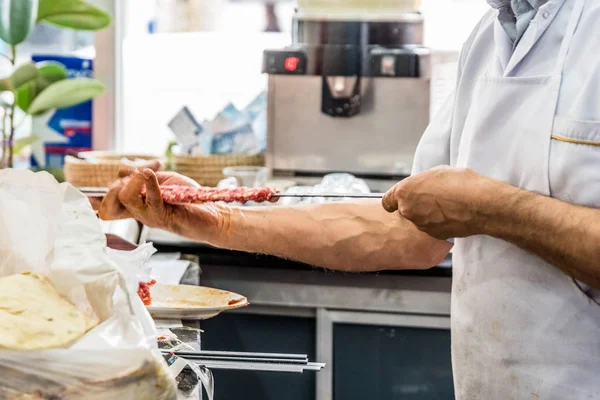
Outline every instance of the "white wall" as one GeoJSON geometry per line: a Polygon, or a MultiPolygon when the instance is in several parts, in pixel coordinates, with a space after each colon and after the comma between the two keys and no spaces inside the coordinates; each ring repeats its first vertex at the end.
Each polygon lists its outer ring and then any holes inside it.
{"type": "MultiPolygon", "coordinates": [[[[256,2],[226,3],[214,32],[205,32],[151,35],[139,34],[130,34],[124,44],[123,106],[124,124],[124,135],[121,150],[132,152],[146,152],[162,154],[168,142],[172,137],[166,125],[170,118],[183,106],[189,106],[199,119],[210,118],[230,101],[242,107],[265,87],[266,79],[260,72],[263,50],[267,48],[279,48],[289,43],[290,39],[289,33],[273,34],[260,33],[264,26],[264,9],[261,3],[256,2]]],[[[426,18],[426,44],[434,49],[458,51],[474,26],[488,8],[486,0],[424,0],[422,11],[426,18]]],[[[280,22],[284,27],[290,25],[294,5],[282,3],[280,7],[280,22]]],[[[139,20],[132,24],[138,33],[143,25],[139,20]]],[[[150,0],[128,0],[132,2],[150,0]]]]}
{"type": "Polygon", "coordinates": [[[481,18],[489,9],[488,4],[486,0],[423,0],[422,11],[425,17],[425,40],[427,45],[436,49],[451,49],[458,50],[481,18]]]}

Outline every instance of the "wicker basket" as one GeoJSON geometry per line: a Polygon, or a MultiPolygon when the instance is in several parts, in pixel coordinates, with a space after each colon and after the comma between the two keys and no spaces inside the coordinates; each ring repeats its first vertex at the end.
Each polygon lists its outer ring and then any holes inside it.
{"type": "Polygon", "coordinates": [[[263,155],[223,155],[201,156],[177,155],[173,155],[171,161],[171,167],[176,172],[189,177],[203,186],[216,186],[224,177],[222,172],[224,168],[234,166],[265,166],[265,159],[263,155]]]}
{"type": "Polygon", "coordinates": [[[115,182],[118,178],[118,172],[120,167],[124,165],[122,159],[135,160],[141,159],[150,161],[155,160],[159,157],[147,155],[141,155],[123,154],[111,152],[84,152],[79,154],[80,159],[70,156],[65,156],[65,161],[64,172],[66,181],[76,187],[106,187],[115,182]]]}

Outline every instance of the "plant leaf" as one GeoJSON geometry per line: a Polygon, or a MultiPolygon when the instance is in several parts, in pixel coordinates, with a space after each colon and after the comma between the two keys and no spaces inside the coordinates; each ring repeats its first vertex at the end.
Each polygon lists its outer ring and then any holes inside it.
{"type": "Polygon", "coordinates": [[[39,140],[39,137],[36,135],[33,135],[29,136],[17,139],[14,141],[13,152],[15,155],[19,155],[25,148],[33,144],[39,140]]]}
{"type": "Polygon", "coordinates": [[[35,98],[50,85],[61,80],[67,79],[67,72],[61,63],[50,61],[46,61],[35,64],[39,74],[36,79],[18,87],[15,93],[17,105],[24,111],[26,112],[35,98]]]}
{"type": "Polygon", "coordinates": [[[171,170],[172,169],[172,165],[173,149],[178,145],[178,141],[170,141],[168,145],[165,155],[167,162],[167,170],[171,170]]]}
{"type": "Polygon", "coordinates": [[[62,63],[51,61],[45,61],[35,64],[39,71],[39,76],[43,79],[53,83],[67,78],[68,76],[67,72],[65,68],[62,63]]]}
{"type": "Polygon", "coordinates": [[[13,46],[21,43],[26,40],[29,34],[32,30],[36,22],[38,6],[38,0],[0,0],[0,39],[8,44],[13,46]]]}
{"type": "Polygon", "coordinates": [[[5,91],[13,91],[20,86],[25,84],[30,81],[36,79],[38,75],[38,71],[33,63],[27,63],[18,68],[7,78],[0,80],[0,92],[5,91]]]}
{"type": "Polygon", "coordinates": [[[11,91],[11,87],[10,78],[3,78],[5,79],[0,79],[0,92],[9,91],[11,91]]]}
{"type": "Polygon", "coordinates": [[[81,0],[39,0],[39,6],[37,16],[37,20],[51,23],[60,26],[80,30],[100,30],[106,28],[111,22],[111,16],[99,8],[81,0]]]}
{"type": "Polygon", "coordinates": [[[74,79],[65,79],[52,84],[40,93],[33,101],[29,107],[27,112],[31,115],[38,115],[52,109],[57,109],[70,107],[92,99],[102,93],[105,88],[103,84],[97,80],[86,78],[78,78],[74,79]]]}
{"type": "Polygon", "coordinates": [[[33,81],[38,77],[39,73],[37,67],[32,63],[27,63],[22,65],[13,72],[10,78],[12,89],[14,90],[27,83],[33,81]]]}
{"type": "Polygon", "coordinates": [[[39,72],[34,63],[28,63],[23,65],[13,72],[10,78],[10,90],[15,91],[15,100],[17,104],[24,103],[24,99],[29,98],[30,89],[35,87],[36,80],[39,76],[39,72]]]}

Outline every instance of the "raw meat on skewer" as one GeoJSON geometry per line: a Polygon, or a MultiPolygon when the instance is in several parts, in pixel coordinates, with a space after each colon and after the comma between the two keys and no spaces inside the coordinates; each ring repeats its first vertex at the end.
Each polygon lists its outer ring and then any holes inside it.
{"type": "Polygon", "coordinates": [[[193,187],[164,185],[160,187],[163,199],[166,203],[175,204],[194,203],[217,202],[221,201],[229,203],[236,202],[245,203],[251,201],[259,203],[273,200],[273,196],[278,190],[266,187],[264,188],[223,188],[201,187],[193,187]]]}

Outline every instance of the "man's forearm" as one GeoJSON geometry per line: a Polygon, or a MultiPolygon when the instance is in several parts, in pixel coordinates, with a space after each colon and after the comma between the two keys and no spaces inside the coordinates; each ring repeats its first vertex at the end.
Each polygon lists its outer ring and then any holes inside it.
{"type": "Polygon", "coordinates": [[[449,243],[432,238],[420,231],[411,223],[405,220],[398,214],[387,214],[378,201],[354,203],[338,203],[321,205],[290,207],[233,208],[224,224],[223,233],[213,240],[213,245],[220,247],[250,252],[270,254],[314,265],[337,270],[362,272],[390,269],[425,269],[437,265],[449,251],[451,247],[449,243]]]}
{"type": "Polygon", "coordinates": [[[600,210],[578,206],[540,195],[507,186],[503,190],[496,193],[487,208],[494,211],[489,215],[483,228],[484,233],[502,239],[533,253],[562,270],[569,275],[596,288],[600,288],[600,210]]]}

